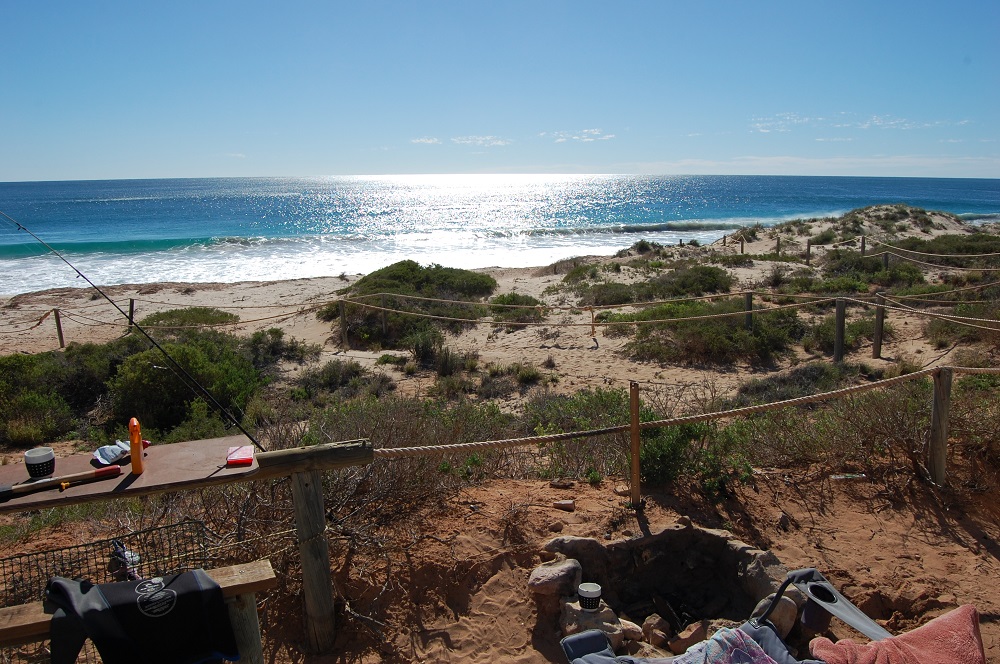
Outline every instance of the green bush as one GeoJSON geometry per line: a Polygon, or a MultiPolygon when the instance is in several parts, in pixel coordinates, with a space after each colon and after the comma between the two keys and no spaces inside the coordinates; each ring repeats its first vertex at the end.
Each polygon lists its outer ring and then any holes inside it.
{"type": "Polygon", "coordinates": [[[184,420],[164,437],[162,442],[169,443],[217,438],[227,435],[227,424],[220,418],[218,414],[211,411],[207,403],[199,397],[188,403],[188,411],[184,420]]]}
{"type": "Polygon", "coordinates": [[[734,282],[734,278],[727,272],[719,267],[700,265],[693,266],[675,269],[650,281],[645,284],[642,300],[662,299],[671,297],[694,296],[699,296],[709,293],[728,293],[734,282]]]}
{"type": "Polygon", "coordinates": [[[611,306],[631,303],[635,301],[635,290],[633,286],[626,284],[614,282],[593,284],[581,298],[580,305],[607,306],[611,306]]]}
{"type": "Polygon", "coordinates": [[[412,352],[414,360],[419,364],[425,366],[432,366],[435,362],[438,355],[443,346],[444,338],[441,332],[435,328],[427,326],[413,330],[407,337],[402,340],[401,345],[412,352]]]}
{"type": "MultiPolygon", "coordinates": [[[[811,351],[817,349],[830,355],[834,352],[836,333],[836,316],[826,316],[819,322],[812,325],[808,328],[802,340],[805,351],[811,351]]],[[[861,318],[845,322],[844,330],[844,351],[851,351],[859,349],[864,341],[872,341],[874,337],[875,322],[873,315],[866,315],[861,318]]],[[[891,338],[893,331],[892,325],[885,323],[883,331],[883,339],[891,338]]]]}
{"type": "Polygon", "coordinates": [[[319,367],[306,370],[294,381],[294,385],[302,390],[301,396],[308,398],[314,398],[322,392],[339,393],[345,396],[353,396],[356,392],[357,380],[368,373],[361,364],[353,360],[332,360],[319,367]]]}
{"type": "Polygon", "coordinates": [[[537,308],[543,303],[533,296],[520,294],[512,292],[494,297],[490,302],[490,310],[495,322],[520,323],[539,322],[543,319],[542,312],[537,308]]]}
{"type": "Polygon", "coordinates": [[[727,400],[724,404],[724,408],[736,408],[755,404],[782,401],[837,389],[852,382],[859,375],[870,372],[867,368],[858,365],[832,364],[826,361],[816,361],[795,367],[785,373],[765,378],[754,378],[740,385],[734,398],[727,400]]]}
{"type": "MultiPolygon", "coordinates": [[[[924,323],[925,333],[936,348],[943,348],[956,343],[965,342],[988,342],[995,345],[1000,343],[1000,331],[982,329],[989,326],[978,323],[967,324],[963,322],[937,318],[932,318],[924,323]]],[[[1000,314],[1000,303],[993,301],[991,302],[974,302],[957,304],[954,308],[954,315],[958,317],[996,320],[1000,314]]]]}
{"type": "MultiPolygon", "coordinates": [[[[165,431],[178,425],[186,418],[191,400],[202,396],[193,384],[154,348],[127,358],[109,383],[113,414],[117,422],[126,422],[132,417],[137,417],[143,426],[165,431]]],[[[163,347],[187,373],[210,393],[221,406],[238,416],[252,395],[261,384],[261,377],[247,355],[240,350],[238,340],[234,337],[216,332],[202,332],[196,336],[192,335],[186,343],[166,343],[163,347]]]]}
{"type": "Polygon", "coordinates": [[[7,444],[17,447],[32,447],[56,440],[73,428],[74,420],[71,408],[58,394],[26,391],[14,395],[6,396],[0,395],[0,443],[7,444]]]}
{"type": "Polygon", "coordinates": [[[836,240],[836,231],[832,228],[827,228],[827,229],[811,237],[810,241],[812,245],[828,245],[834,243],[836,240]]]}
{"type": "Polygon", "coordinates": [[[794,308],[768,312],[759,310],[754,312],[752,330],[745,329],[743,316],[738,315],[744,308],[743,302],[735,299],[716,302],[697,301],[693,302],[670,303],[649,308],[637,315],[621,315],[604,317],[610,322],[665,321],[639,325],[633,340],[626,344],[625,351],[631,358],[642,361],[717,364],[725,365],[740,361],[759,366],[770,363],[779,355],[787,352],[792,342],[801,338],[804,329],[794,308]],[[718,314],[735,314],[726,317],[668,322],[672,318],[688,318],[718,314]]]}
{"type": "Polygon", "coordinates": [[[294,339],[286,340],[284,331],[278,328],[269,329],[255,332],[246,340],[245,345],[254,366],[261,370],[272,367],[281,361],[293,361],[301,364],[309,360],[313,360],[319,357],[320,347],[315,344],[309,344],[294,339]]]}
{"type": "Polygon", "coordinates": [[[237,315],[214,308],[208,307],[188,307],[190,308],[174,309],[155,313],[141,319],[138,324],[152,336],[159,340],[167,339],[174,340],[182,339],[210,327],[232,325],[240,320],[237,315]]]}
{"type": "MultiPolygon", "coordinates": [[[[366,346],[375,345],[385,348],[394,348],[413,333],[427,329],[444,329],[455,332],[462,331],[475,320],[485,315],[487,310],[478,300],[489,295],[497,288],[496,281],[490,276],[470,271],[433,265],[424,268],[412,260],[399,262],[365,276],[351,287],[350,295],[372,304],[392,311],[375,310],[351,303],[344,303],[347,336],[351,342],[366,346]],[[432,299],[425,300],[397,297],[392,295],[411,296],[432,299]],[[380,299],[368,297],[380,293],[389,294],[380,299]],[[430,320],[426,316],[438,317],[452,320],[430,320]]],[[[322,320],[332,321],[339,318],[339,303],[323,307],[316,315],[322,320]]]]}

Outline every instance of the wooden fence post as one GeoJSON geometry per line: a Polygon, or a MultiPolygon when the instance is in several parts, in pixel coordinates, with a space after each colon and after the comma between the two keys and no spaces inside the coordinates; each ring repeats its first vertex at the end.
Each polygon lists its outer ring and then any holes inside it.
{"type": "Polygon", "coordinates": [[[724,247],[727,246],[727,236],[724,234],[722,237],[722,244],[724,247]]]}
{"type": "Polygon", "coordinates": [[[806,247],[806,252],[805,261],[807,266],[811,265],[810,264],[811,258],[811,240],[807,238],[806,247]]]}
{"type": "Polygon", "coordinates": [[[295,521],[300,553],[303,579],[302,585],[305,607],[305,626],[307,639],[311,650],[318,653],[329,651],[335,643],[336,631],[328,542],[326,535],[326,520],[322,489],[322,471],[312,470],[291,474],[291,480],[295,521]]]}
{"type": "Polygon", "coordinates": [[[882,260],[884,270],[888,270],[889,266],[889,253],[885,251],[882,255],[882,260]]]}
{"type": "Polygon", "coordinates": [[[130,335],[133,331],[134,323],[135,301],[132,297],[129,300],[128,321],[129,323],[127,331],[130,335]]]}
{"type": "Polygon", "coordinates": [[[844,342],[846,310],[846,301],[842,298],[836,298],[835,332],[834,355],[833,359],[835,363],[843,362],[844,356],[844,342]]]}
{"type": "Polygon", "coordinates": [[[740,253],[743,254],[744,254],[744,240],[741,236],[740,241],[740,253]]]}
{"type": "Polygon", "coordinates": [[[885,313],[885,301],[884,292],[880,292],[876,294],[876,304],[875,323],[873,337],[873,342],[872,359],[880,359],[881,355],[885,313]]]}
{"type": "Polygon", "coordinates": [[[753,296],[752,292],[748,291],[744,293],[745,301],[745,318],[744,325],[746,330],[752,330],[753,324],[753,317],[752,313],[753,305],[753,296]]]}
{"type": "Polygon", "coordinates": [[[781,250],[781,237],[779,234],[776,239],[776,254],[780,256],[781,250]]]}
{"type": "Polygon", "coordinates": [[[932,481],[942,487],[946,481],[946,471],[949,411],[953,369],[945,367],[937,369],[934,373],[934,395],[933,399],[928,466],[932,481]]]}
{"type": "Polygon", "coordinates": [[[344,350],[349,350],[349,344],[347,336],[346,307],[343,300],[338,300],[341,337],[342,346],[344,350]]]}
{"type": "Polygon", "coordinates": [[[61,323],[61,317],[59,308],[53,310],[59,345],[60,348],[65,348],[65,345],[63,331],[61,323]]]}
{"type": "Polygon", "coordinates": [[[381,299],[382,310],[381,313],[381,317],[383,340],[385,340],[388,336],[387,306],[386,296],[382,294],[381,299]]]}
{"type": "Polygon", "coordinates": [[[860,249],[861,256],[865,256],[866,250],[866,238],[865,236],[861,236],[861,240],[860,249]]]}
{"type": "Polygon", "coordinates": [[[640,463],[641,443],[639,421],[639,386],[637,382],[630,381],[630,428],[631,476],[631,487],[630,500],[633,509],[639,509],[641,505],[641,480],[640,463]]]}

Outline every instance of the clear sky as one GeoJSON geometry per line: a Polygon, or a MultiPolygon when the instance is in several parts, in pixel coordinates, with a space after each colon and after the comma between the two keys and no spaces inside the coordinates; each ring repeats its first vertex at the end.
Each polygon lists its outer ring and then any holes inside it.
{"type": "Polygon", "coordinates": [[[1000,177],[1000,0],[780,0],[518,1],[450,0],[299,2],[273,1],[0,0],[0,181],[168,177],[507,172],[546,173],[757,174],[1000,177]]]}

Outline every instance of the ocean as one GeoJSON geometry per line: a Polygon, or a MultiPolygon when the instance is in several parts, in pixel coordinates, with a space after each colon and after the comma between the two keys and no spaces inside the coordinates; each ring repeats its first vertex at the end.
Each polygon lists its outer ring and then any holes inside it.
{"type": "MultiPolygon", "coordinates": [[[[852,209],[880,203],[901,203],[955,213],[973,222],[1000,221],[1000,179],[983,179],[751,176],[510,175],[413,175],[292,178],[233,178],[0,183],[0,209],[65,256],[82,273],[99,285],[161,281],[216,282],[287,279],[365,273],[404,259],[461,268],[541,266],[576,255],[610,255],[640,239],[669,244],[695,239],[706,244],[741,226],[840,215],[852,209]]],[[[0,293],[7,295],[83,284],[74,271],[28,234],[0,218],[0,293]]]]}

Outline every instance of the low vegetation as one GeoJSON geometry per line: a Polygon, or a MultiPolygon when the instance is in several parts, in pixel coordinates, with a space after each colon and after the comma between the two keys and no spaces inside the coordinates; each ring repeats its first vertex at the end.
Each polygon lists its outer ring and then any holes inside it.
{"type": "MultiPolygon", "coordinates": [[[[488,311],[481,301],[493,293],[498,283],[490,276],[467,270],[432,265],[424,267],[411,260],[405,260],[373,272],[357,281],[343,295],[371,306],[348,302],[344,304],[344,321],[348,340],[352,345],[388,349],[401,347],[421,335],[444,331],[458,332],[465,329],[468,323],[484,316],[488,311]]],[[[317,316],[324,321],[340,320],[341,302],[333,302],[318,311],[317,316]]]]}

